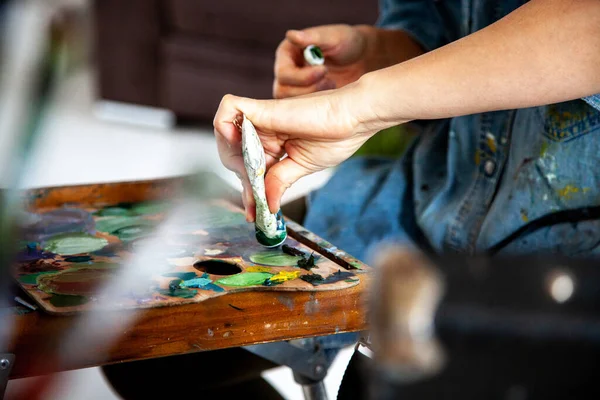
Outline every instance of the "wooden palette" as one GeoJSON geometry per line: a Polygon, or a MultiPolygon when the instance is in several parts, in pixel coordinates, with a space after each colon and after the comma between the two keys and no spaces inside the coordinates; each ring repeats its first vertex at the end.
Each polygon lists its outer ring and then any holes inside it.
{"type": "MultiPolygon", "coordinates": [[[[49,194],[61,191],[73,194],[73,188],[41,189],[33,194],[34,204],[29,215],[24,219],[20,249],[14,269],[15,278],[24,291],[44,310],[53,314],[69,314],[97,309],[134,309],[170,306],[204,301],[214,297],[242,291],[312,291],[339,290],[357,285],[360,279],[357,274],[365,270],[365,265],[291,221],[287,221],[289,236],[285,244],[304,253],[302,258],[284,253],[281,248],[266,249],[258,244],[254,237],[254,225],[246,222],[242,210],[223,200],[188,202],[167,202],[155,196],[145,200],[138,192],[135,196],[114,196],[115,186],[136,187],[136,183],[106,185],[94,189],[93,185],[81,186],[81,191],[96,192],[95,201],[85,202],[85,194],[81,203],[47,201],[49,194]],[[308,270],[298,267],[298,261],[313,254],[316,265],[308,270]],[[101,195],[108,189],[106,199],[101,195]]],[[[165,182],[153,183],[137,183],[141,192],[144,187],[151,193],[157,186],[164,189],[165,182]]]]}

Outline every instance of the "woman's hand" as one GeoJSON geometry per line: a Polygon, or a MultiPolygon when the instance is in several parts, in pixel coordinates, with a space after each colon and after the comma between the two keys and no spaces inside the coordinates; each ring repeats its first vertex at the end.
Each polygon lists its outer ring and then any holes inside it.
{"type": "Polygon", "coordinates": [[[366,57],[368,51],[369,35],[369,27],[357,27],[346,25],[327,25],[307,29],[300,31],[288,31],[285,38],[276,50],[275,77],[273,92],[275,98],[291,97],[328,89],[340,88],[355,81],[367,72],[366,57]],[[304,61],[303,49],[312,44],[320,47],[326,60],[325,65],[319,66],[310,66],[304,61]]]}
{"type": "Polygon", "coordinates": [[[225,167],[235,172],[242,181],[244,190],[243,197],[247,220],[254,221],[255,209],[251,188],[244,167],[241,145],[241,133],[233,122],[243,114],[253,123],[265,149],[267,164],[267,172],[265,178],[266,197],[272,213],[279,211],[281,198],[286,189],[303,176],[337,165],[347,159],[369,138],[379,129],[373,124],[365,124],[364,102],[360,108],[364,90],[360,84],[352,84],[342,89],[326,91],[284,100],[255,100],[228,95],[223,98],[214,120],[214,125],[220,157],[225,167]]]}

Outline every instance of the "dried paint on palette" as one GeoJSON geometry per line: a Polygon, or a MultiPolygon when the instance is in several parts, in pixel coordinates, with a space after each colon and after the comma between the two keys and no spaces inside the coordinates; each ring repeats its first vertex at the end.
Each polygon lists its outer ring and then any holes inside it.
{"type": "Polygon", "coordinates": [[[300,256],[295,256],[283,253],[278,250],[268,250],[255,253],[249,256],[249,258],[253,263],[268,266],[295,266],[301,258],[300,256]]]}
{"type": "Polygon", "coordinates": [[[88,253],[96,251],[101,249],[108,245],[107,239],[90,235],[86,233],[64,233],[55,235],[46,240],[43,249],[48,252],[60,255],[71,255],[88,253]]]}
{"type": "Polygon", "coordinates": [[[53,254],[45,251],[39,247],[38,243],[34,242],[30,242],[25,244],[18,252],[16,256],[16,262],[27,262],[36,261],[42,259],[48,259],[53,258],[53,254]]]}
{"type": "Polygon", "coordinates": [[[102,264],[98,263],[93,266],[68,269],[57,273],[41,275],[37,278],[38,288],[47,293],[66,295],[92,296],[98,293],[101,288],[112,280],[118,278],[117,264],[102,264]]]}
{"type": "Polygon", "coordinates": [[[27,213],[23,215],[20,220],[21,235],[23,240],[38,242],[43,241],[57,234],[72,233],[92,233],[94,229],[94,221],[91,214],[84,210],[76,208],[60,208],[42,213],[27,213]]]}
{"type": "Polygon", "coordinates": [[[350,272],[339,270],[341,271],[336,272],[325,278],[317,274],[308,275],[304,275],[299,278],[313,285],[313,286],[317,286],[325,284],[331,284],[342,281],[352,280],[348,283],[356,282],[358,278],[357,278],[355,274],[350,272]]]}
{"type": "MultiPolygon", "coordinates": [[[[149,307],[203,300],[221,293],[254,287],[277,286],[285,283],[285,287],[306,290],[306,276],[314,276],[299,267],[309,270],[316,262],[331,263],[289,237],[282,248],[266,250],[255,242],[253,225],[247,223],[242,213],[221,205],[200,206],[187,209],[188,214],[176,215],[162,231],[157,231],[168,210],[164,203],[153,202],[141,205],[131,204],[118,204],[99,209],[58,209],[42,213],[29,215],[28,234],[36,240],[23,240],[20,246],[18,273],[16,277],[26,290],[41,289],[47,296],[42,300],[57,308],[75,308],[107,300],[110,304],[149,307]],[[119,274],[129,256],[142,255],[150,264],[137,266],[136,277],[129,282],[118,281],[126,288],[116,297],[109,299],[98,293],[99,289],[130,274],[119,274]]],[[[321,278],[316,285],[340,282],[341,278],[321,278]]]]}
{"type": "Polygon", "coordinates": [[[37,280],[39,276],[45,275],[47,274],[56,273],[53,271],[47,271],[43,272],[39,272],[31,274],[22,275],[18,277],[18,281],[23,284],[32,285],[36,285],[38,284],[37,280]]]}

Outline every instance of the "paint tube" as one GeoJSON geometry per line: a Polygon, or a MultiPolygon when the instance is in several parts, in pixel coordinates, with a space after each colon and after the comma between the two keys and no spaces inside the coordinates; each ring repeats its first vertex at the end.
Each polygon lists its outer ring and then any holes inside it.
{"type": "Polygon", "coordinates": [[[276,247],[282,244],[287,237],[286,225],[280,209],[275,215],[270,212],[266,197],[264,178],[266,170],[266,163],[264,149],[256,131],[253,125],[244,115],[241,128],[242,132],[242,150],[245,168],[251,184],[254,199],[256,204],[255,237],[260,244],[266,247],[276,247]]]}

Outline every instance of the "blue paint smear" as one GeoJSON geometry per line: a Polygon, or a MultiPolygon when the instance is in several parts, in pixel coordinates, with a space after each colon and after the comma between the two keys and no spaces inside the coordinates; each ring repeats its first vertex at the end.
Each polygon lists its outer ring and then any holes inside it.
{"type": "Polygon", "coordinates": [[[41,242],[54,235],[64,233],[88,233],[93,234],[95,229],[95,224],[92,215],[87,211],[75,208],[69,208],[65,207],[44,213],[26,213],[20,222],[21,232],[23,240],[41,242]]]}
{"type": "Polygon", "coordinates": [[[181,288],[202,288],[212,282],[210,279],[204,278],[195,278],[193,279],[187,280],[180,283],[181,288]]]}
{"type": "Polygon", "coordinates": [[[210,283],[202,287],[202,289],[215,291],[216,292],[224,292],[224,289],[221,287],[213,283],[210,283]]]}
{"type": "Polygon", "coordinates": [[[33,242],[27,244],[25,248],[20,251],[16,254],[16,262],[29,262],[36,261],[42,259],[47,259],[52,258],[55,256],[51,253],[46,252],[41,249],[38,249],[38,244],[33,242]]]}

